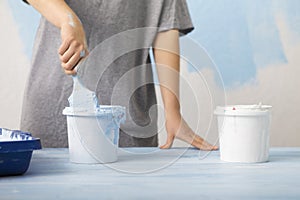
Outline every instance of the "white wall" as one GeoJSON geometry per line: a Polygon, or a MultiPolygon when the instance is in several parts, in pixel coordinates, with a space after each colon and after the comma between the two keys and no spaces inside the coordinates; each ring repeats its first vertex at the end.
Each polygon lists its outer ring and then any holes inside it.
{"type": "Polygon", "coordinates": [[[0,51],[0,88],[0,127],[6,127],[12,129],[18,129],[19,127],[20,115],[25,84],[26,79],[29,71],[30,59],[25,55],[23,50],[24,45],[20,37],[18,27],[12,15],[11,11],[8,6],[7,1],[0,1],[0,25],[1,29],[0,44],[1,44],[0,51]]]}

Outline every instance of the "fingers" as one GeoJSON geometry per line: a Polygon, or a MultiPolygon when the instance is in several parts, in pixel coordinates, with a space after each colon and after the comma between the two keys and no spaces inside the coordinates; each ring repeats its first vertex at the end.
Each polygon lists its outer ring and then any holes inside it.
{"type": "Polygon", "coordinates": [[[74,54],[76,53],[74,49],[72,48],[70,48],[66,50],[63,54],[59,54],[61,62],[63,63],[67,63],[74,54]]]}
{"type": "Polygon", "coordinates": [[[201,150],[208,151],[214,150],[218,150],[218,147],[210,144],[204,140],[204,139],[197,135],[195,135],[193,142],[191,144],[195,147],[201,150]]]}
{"type": "Polygon", "coordinates": [[[59,55],[62,55],[66,52],[70,45],[70,41],[65,40],[65,42],[64,40],[58,50],[59,55]]]}
{"type": "Polygon", "coordinates": [[[207,142],[201,137],[194,132],[185,121],[181,119],[179,123],[177,119],[177,121],[173,119],[166,123],[166,126],[168,134],[167,142],[159,148],[164,149],[171,148],[175,137],[201,150],[208,151],[214,150],[218,150],[218,147],[210,144],[207,142]],[[178,127],[178,123],[180,124],[178,127]],[[175,123],[173,122],[176,121],[175,123]]]}
{"type": "Polygon", "coordinates": [[[168,149],[172,147],[174,140],[175,137],[172,135],[168,135],[168,137],[166,143],[163,145],[159,147],[162,149],[168,149]]]}
{"type": "Polygon", "coordinates": [[[66,50],[63,48],[60,49],[59,52],[63,52],[63,50],[65,50],[63,54],[60,54],[61,65],[65,71],[66,74],[71,75],[69,74],[73,75],[77,73],[75,72],[77,71],[73,70],[80,60],[88,55],[87,49],[86,51],[83,46],[84,45],[79,45],[75,43],[68,46],[70,47],[66,50]],[[83,52],[85,53],[82,53],[83,52]]]}
{"type": "Polygon", "coordinates": [[[74,70],[64,70],[65,74],[70,75],[76,75],[76,71],[74,70]]]}
{"type": "Polygon", "coordinates": [[[62,67],[66,70],[72,70],[78,63],[81,58],[80,55],[81,54],[77,52],[73,54],[67,62],[63,62],[62,60],[62,67]]]}
{"type": "Polygon", "coordinates": [[[218,146],[216,146],[212,145],[199,136],[197,135],[196,134],[195,140],[197,143],[202,145],[204,149],[205,148],[207,150],[217,150],[219,149],[218,146]]]}
{"type": "Polygon", "coordinates": [[[78,17],[74,15],[74,26],[69,23],[64,23],[62,24],[60,29],[62,42],[58,50],[58,52],[61,62],[61,64],[66,74],[74,74],[76,73],[74,69],[81,59],[85,58],[88,54],[87,45],[84,28],[83,27],[78,17]]]}
{"type": "Polygon", "coordinates": [[[218,150],[218,147],[210,144],[203,139],[203,138],[198,135],[189,127],[187,123],[183,120],[181,124],[181,128],[179,129],[177,137],[182,140],[191,145],[201,150],[208,151],[214,150],[218,150]]]}

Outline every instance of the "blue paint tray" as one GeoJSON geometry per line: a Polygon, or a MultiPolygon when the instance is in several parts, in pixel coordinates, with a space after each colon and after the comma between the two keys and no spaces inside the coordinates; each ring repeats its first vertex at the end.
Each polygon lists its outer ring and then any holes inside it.
{"type": "Polygon", "coordinates": [[[0,176],[19,175],[24,174],[27,170],[29,166],[33,150],[41,149],[40,139],[32,137],[30,133],[23,132],[21,131],[4,129],[0,128],[0,176]]]}

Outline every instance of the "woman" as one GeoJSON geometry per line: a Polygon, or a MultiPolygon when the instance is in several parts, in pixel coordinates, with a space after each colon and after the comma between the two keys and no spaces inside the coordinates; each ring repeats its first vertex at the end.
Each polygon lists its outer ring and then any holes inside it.
{"type": "MultiPolygon", "coordinates": [[[[68,106],[67,98],[71,95],[72,88],[72,80],[70,76],[75,74],[75,66],[100,44],[108,40],[114,35],[131,30],[147,27],[141,34],[132,40],[128,37],[117,44],[107,45],[107,51],[114,55],[116,49],[143,39],[143,48],[131,51],[119,56],[111,63],[103,69],[95,88],[101,104],[112,104],[113,89],[124,76],[128,76],[122,85],[122,92],[117,93],[114,99],[126,99],[127,115],[130,120],[126,121],[125,125],[121,127],[119,143],[120,147],[137,146],[158,146],[156,119],[157,121],[157,110],[151,106],[156,105],[156,100],[151,68],[146,64],[150,64],[149,49],[152,45],[159,76],[166,117],[167,141],[161,148],[170,148],[176,137],[202,150],[214,150],[218,147],[209,144],[193,132],[181,116],[178,98],[179,73],[179,33],[188,34],[193,28],[185,1],[181,0],[93,0],[89,1],[81,0],[74,1],[54,0],[27,0],[31,5],[43,15],[41,20],[36,39],[33,54],[32,67],[25,95],[21,125],[22,130],[26,130],[41,138],[45,147],[67,147],[67,129],[66,120],[62,113],[63,108],[68,106]],[[145,85],[136,85],[136,79],[144,81],[145,85]],[[135,91],[128,90],[133,85],[137,87],[135,91]],[[131,76],[128,72],[135,69],[131,76]],[[61,64],[63,70],[59,69],[61,64]],[[154,32],[152,27],[156,27],[154,32]]],[[[91,69],[86,72],[85,78],[96,74],[91,69]]],[[[107,57],[99,55],[99,63],[104,63],[107,57]]]]}

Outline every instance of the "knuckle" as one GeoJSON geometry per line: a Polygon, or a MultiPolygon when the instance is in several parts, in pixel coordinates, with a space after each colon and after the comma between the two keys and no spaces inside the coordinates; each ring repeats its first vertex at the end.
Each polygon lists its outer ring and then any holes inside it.
{"type": "Polygon", "coordinates": [[[60,58],[61,62],[66,63],[68,61],[66,57],[65,56],[61,56],[60,58]]]}
{"type": "Polygon", "coordinates": [[[69,71],[68,70],[64,70],[64,72],[65,74],[69,75],[69,71]]]}
{"type": "Polygon", "coordinates": [[[62,62],[67,63],[68,61],[67,57],[66,59],[65,57],[62,61],[62,62]]]}
{"type": "Polygon", "coordinates": [[[80,52],[82,50],[84,50],[84,45],[83,44],[79,44],[78,49],[79,47],[80,52]]]}
{"type": "Polygon", "coordinates": [[[58,54],[61,56],[63,53],[63,46],[61,46],[58,50],[58,54]]]}
{"type": "Polygon", "coordinates": [[[74,36],[69,36],[66,40],[67,44],[68,43],[76,41],[74,36]]]}
{"type": "Polygon", "coordinates": [[[68,70],[72,68],[72,66],[68,63],[62,63],[62,68],[63,66],[64,70],[68,70]]]}
{"type": "Polygon", "coordinates": [[[73,66],[69,63],[68,64],[67,62],[65,70],[66,69],[68,70],[72,69],[73,66]]]}

